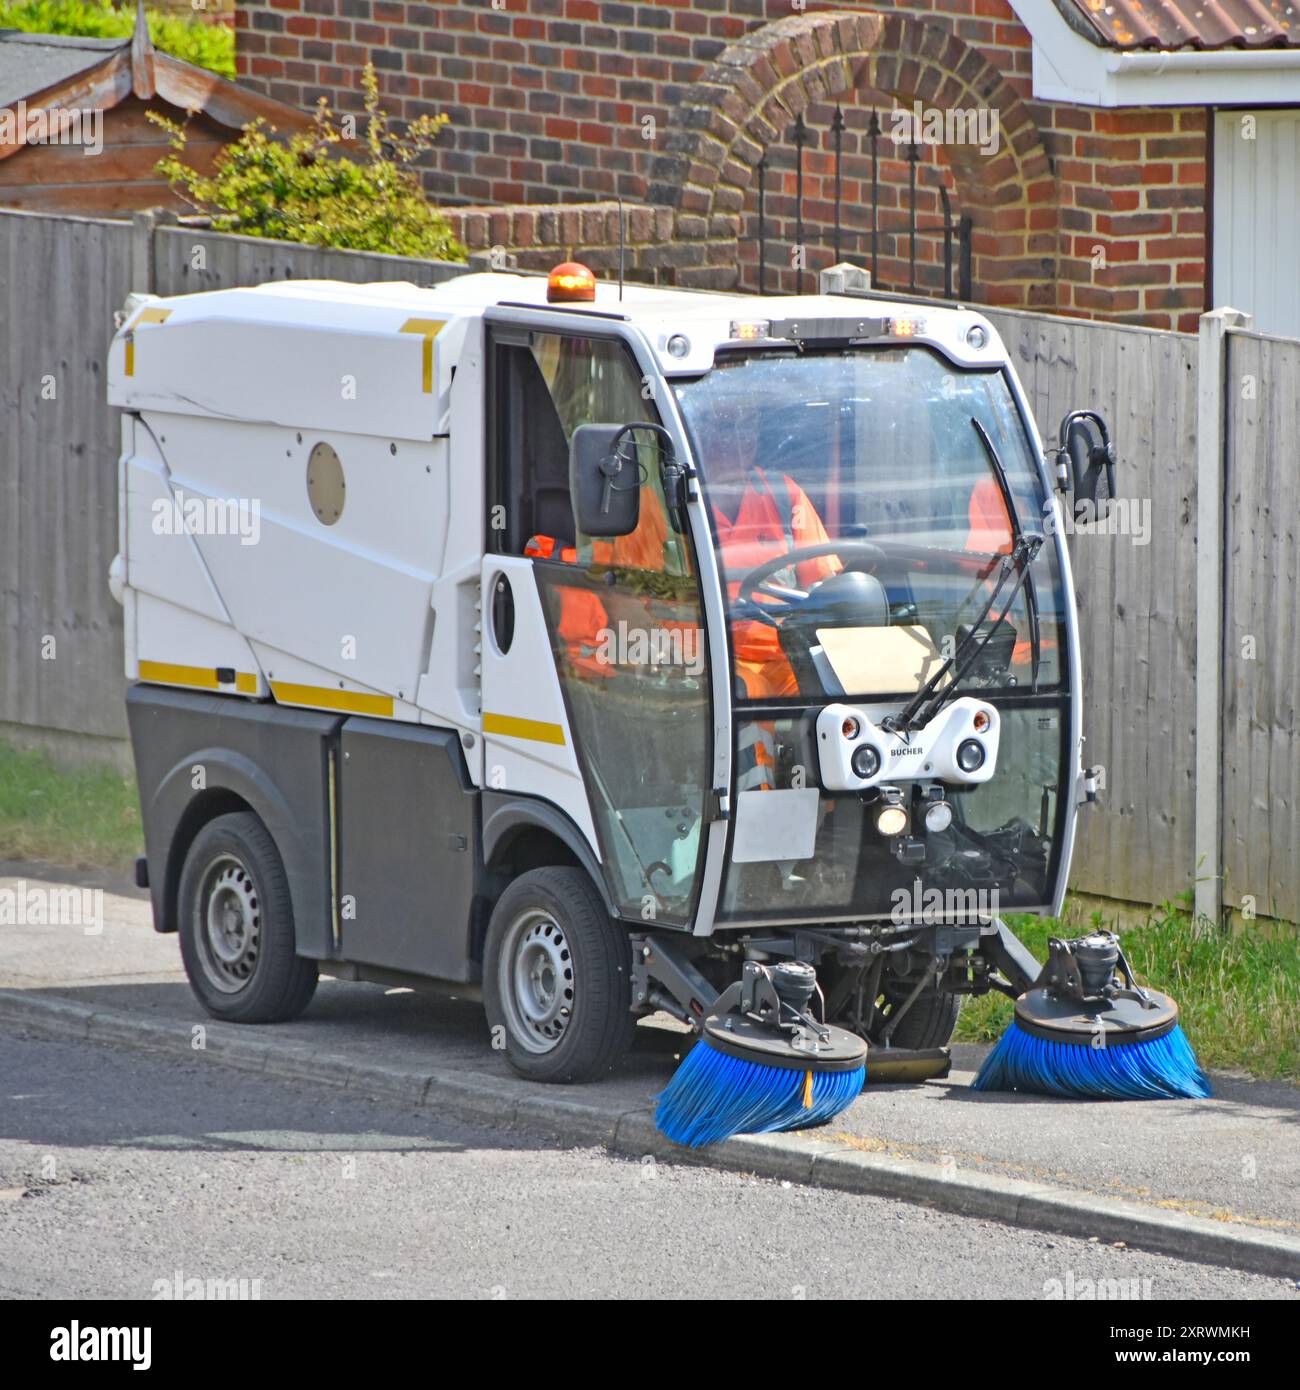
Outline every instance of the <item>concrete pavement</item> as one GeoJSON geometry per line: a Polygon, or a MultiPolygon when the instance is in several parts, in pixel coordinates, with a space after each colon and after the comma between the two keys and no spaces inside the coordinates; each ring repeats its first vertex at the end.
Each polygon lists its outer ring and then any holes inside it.
{"type": "MultiPolygon", "coordinates": [[[[1294,1087],[1217,1077],[1214,1101],[1112,1104],[974,1095],[967,1086],[983,1050],[958,1048],[952,1077],[912,1086],[873,1087],[830,1127],[804,1135],[735,1140],[710,1152],[705,1161],[892,1195],[1052,1229],[1098,1233],[1200,1258],[1300,1275],[1300,1163],[1294,1138],[1300,1095],[1294,1087]]],[[[360,1093],[386,1090],[474,1118],[613,1143],[624,1153],[664,1151],[649,1122],[649,1099],[670,1074],[685,1035],[670,1019],[647,1020],[621,1074],[595,1086],[555,1088],[521,1082],[488,1046],[481,1008],[473,1001],[324,981],[306,1016],[292,1024],[260,1029],[215,1026],[199,1009],[185,983],[175,938],[153,934],[144,895],[104,893],[101,921],[85,926],[0,926],[0,1015],[46,1031],[94,1036],[189,1053],[201,1037],[207,1059],[281,1074],[321,1075],[360,1093]]],[[[15,882],[0,876],[0,894],[15,882]]]]}

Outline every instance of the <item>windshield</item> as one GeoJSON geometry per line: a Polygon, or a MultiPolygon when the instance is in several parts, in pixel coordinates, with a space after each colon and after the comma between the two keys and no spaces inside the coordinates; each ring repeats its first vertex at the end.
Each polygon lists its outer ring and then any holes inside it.
{"type": "MultiPolygon", "coordinates": [[[[1001,463],[1021,530],[1041,535],[1047,499],[1028,436],[1005,377],[998,371],[960,371],[925,347],[908,348],[762,352],[724,358],[709,374],[675,387],[703,481],[728,596],[738,699],[763,702],[907,697],[937,673],[979,619],[1013,548],[1014,528],[992,453],[1001,463]]],[[[1006,597],[995,602],[976,635],[990,638],[962,680],[963,691],[1041,692],[1061,687],[1064,613],[1055,548],[1044,544],[1019,589],[1007,582],[1002,593],[1015,596],[1000,627],[1006,597]]]]}

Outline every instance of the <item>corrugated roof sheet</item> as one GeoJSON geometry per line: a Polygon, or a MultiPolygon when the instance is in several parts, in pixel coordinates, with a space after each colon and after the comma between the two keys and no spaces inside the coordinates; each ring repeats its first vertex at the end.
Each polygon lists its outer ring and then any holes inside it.
{"type": "Polygon", "coordinates": [[[1099,46],[1121,49],[1152,49],[1157,50],[1288,47],[1300,47],[1300,0],[1054,0],[1068,21],[1099,46]]]}
{"type": "Polygon", "coordinates": [[[102,63],[117,50],[130,45],[130,39],[99,39],[26,33],[0,29],[0,108],[5,108],[102,63]]]}

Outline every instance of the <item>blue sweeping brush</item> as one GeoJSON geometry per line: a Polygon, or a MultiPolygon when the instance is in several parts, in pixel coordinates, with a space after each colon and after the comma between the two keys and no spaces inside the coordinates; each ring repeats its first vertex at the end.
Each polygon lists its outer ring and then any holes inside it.
{"type": "Polygon", "coordinates": [[[1019,1091],[1081,1099],[1160,1099],[1209,1097],[1211,1088],[1178,1021],[1178,1006],[1169,996],[1139,987],[1113,933],[1102,932],[1070,941],[1050,940],[1048,963],[1035,986],[1018,998],[1011,1027],[985,1060],[972,1088],[977,1091],[1019,1091]]]}
{"type": "Polygon", "coordinates": [[[1014,1022],[987,1058],[972,1088],[978,1091],[1021,1091],[1075,1098],[1146,1099],[1207,1098],[1212,1092],[1180,1025],[1158,1038],[1128,1043],[1112,1042],[1101,1048],[1047,1040],[1024,1031],[1014,1022]]]}
{"type": "Polygon", "coordinates": [[[783,962],[771,968],[747,961],[742,981],[726,990],[703,1025],[702,1036],[683,1061],[668,1086],[656,1098],[656,1127],[672,1142],[696,1149],[739,1133],[764,1133],[803,1128],[824,1123],[848,1107],[861,1091],[865,1081],[866,1043],[848,1031],[816,1022],[805,1011],[816,982],[812,967],[796,962],[783,962]]]}

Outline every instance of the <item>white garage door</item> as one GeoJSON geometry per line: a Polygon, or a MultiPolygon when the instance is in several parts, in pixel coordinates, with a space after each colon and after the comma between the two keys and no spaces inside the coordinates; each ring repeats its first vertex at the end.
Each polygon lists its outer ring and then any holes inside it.
{"type": "Polygon", "coordinates": [[[1300,338],[1300,110],[1217,113],[1215,126],[1213,228],[1213,305],[1227,305],[1252,314],[1254,330],[1300,338]]]}

